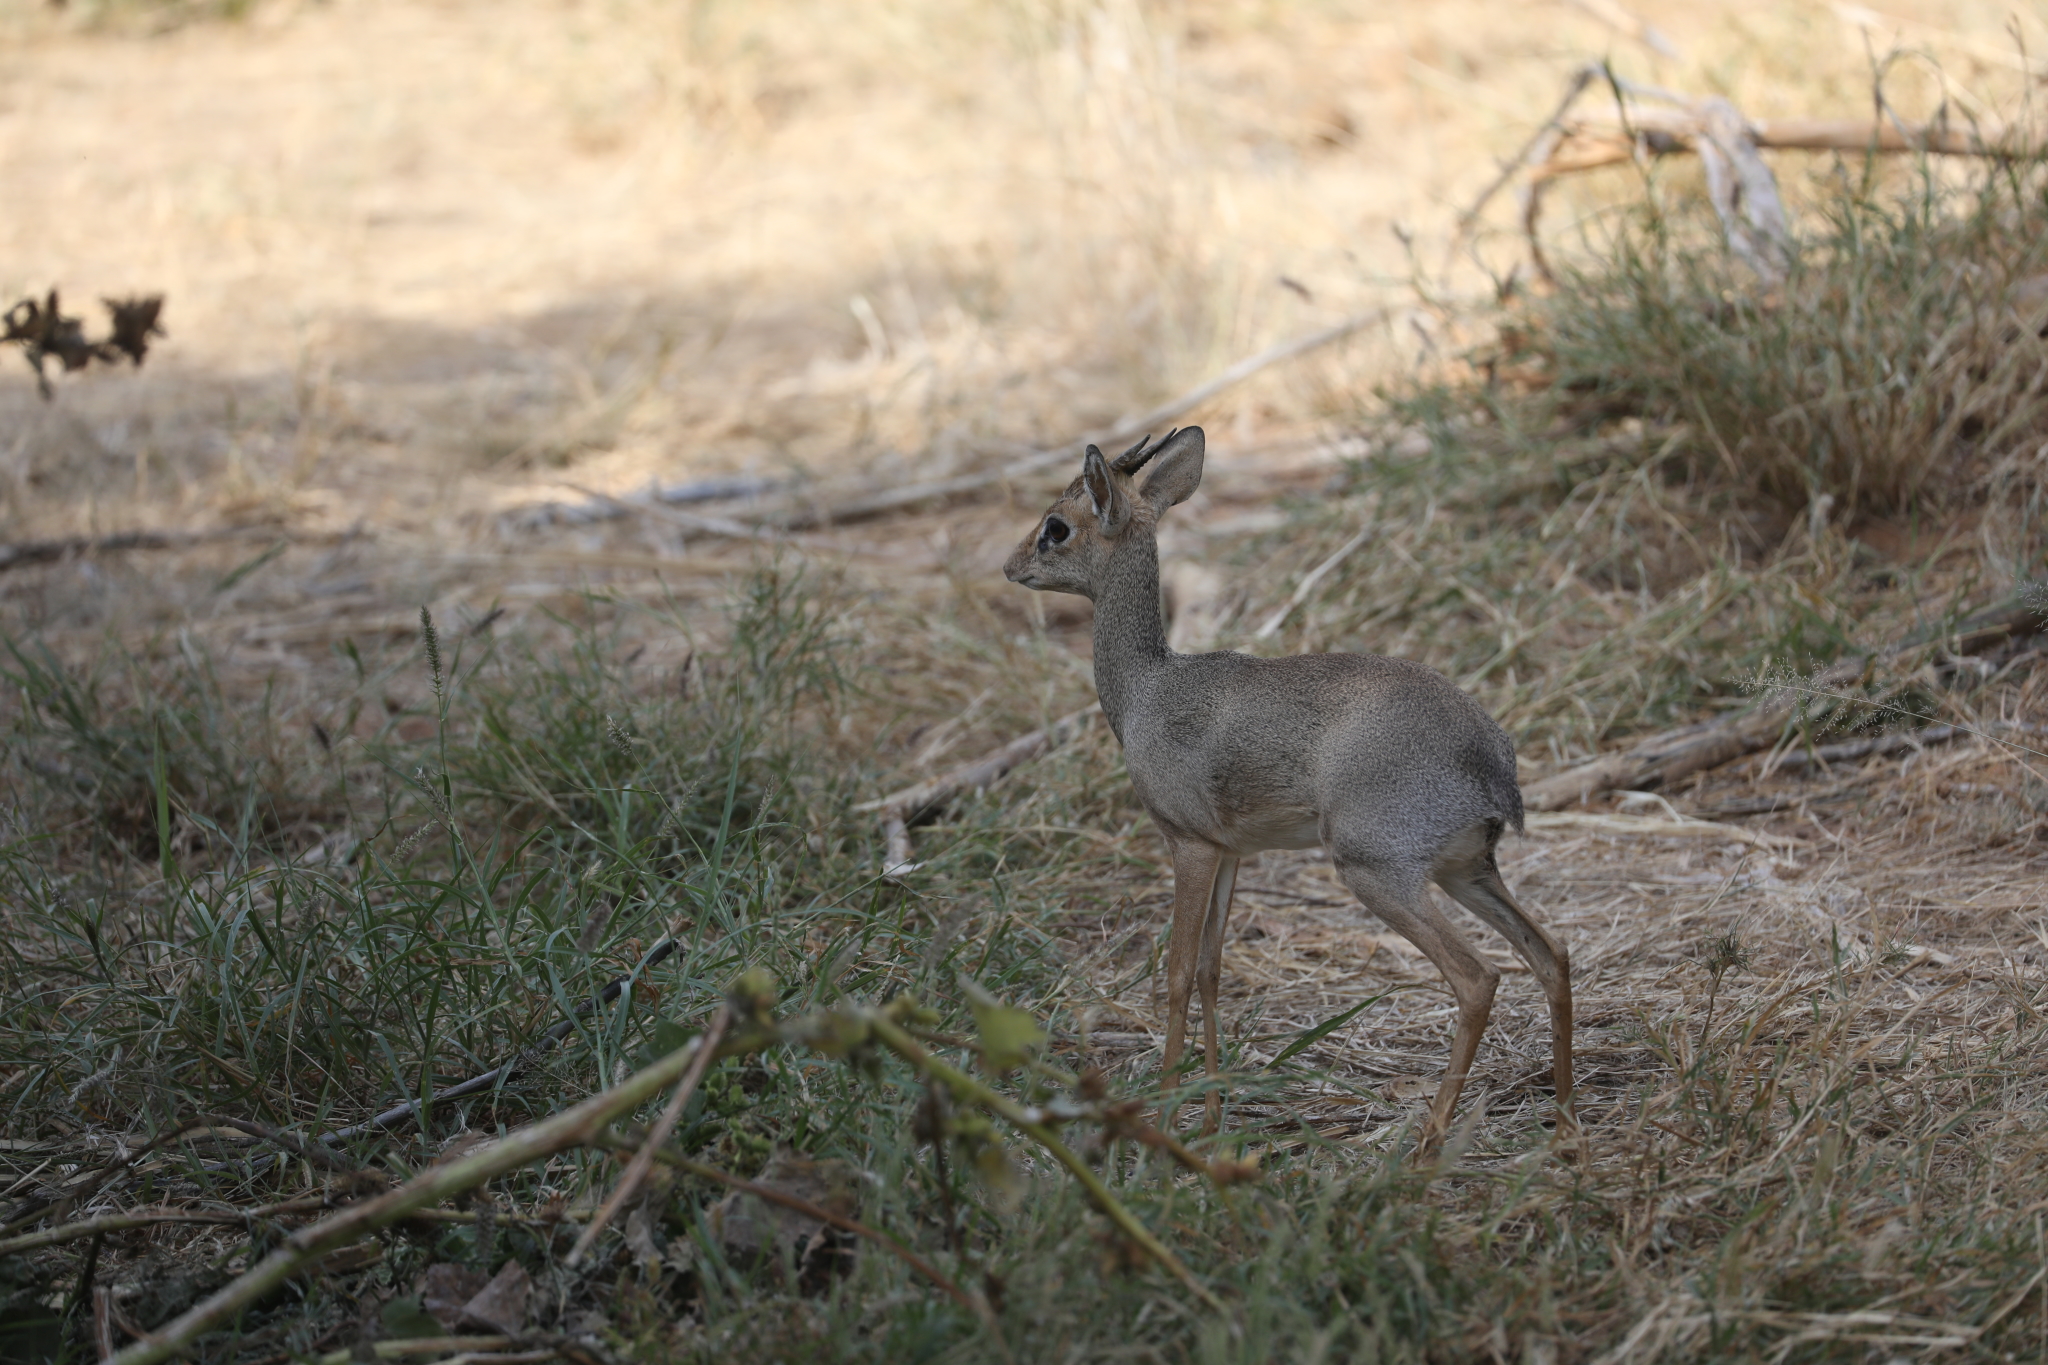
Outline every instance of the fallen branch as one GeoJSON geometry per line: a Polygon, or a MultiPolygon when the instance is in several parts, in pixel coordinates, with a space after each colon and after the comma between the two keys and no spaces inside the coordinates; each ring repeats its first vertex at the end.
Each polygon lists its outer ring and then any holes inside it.
{"type": "Polygon", "coordinates": [[[854,807],[859,813],[881,812],[884,818],[885,850],[884,877],[895,878],[915,869],[908,833],[909,825],[929,815],[965,791],[985,789],[1019,765],[1041,756],[1077,733],[1101,709],[1098,703],[1072,713],[1045,728],[1028,733],[985,756],[939,776],[854,807]]]}
{"type": "Polygon", "coordinates": [[[616,1213],[639,1189],[654,1161],[656,1152],[665,1144],[679,1121],[686,1103],[700,1081],[730,1020],[730,1009],[722,1004],[702,1036],[695,1061],[679,1082],[676,1090],[640,1149],[633,1157],[613,1194],[591,1219],[565,1259],[565,1268],[574,1269],[616,1213]]]}
{"type": "MultiPolygon", "coordinates": [[[[651,950],[635,972],[615,978],[590,999],[580,1003],[573,1016],[550,1027],[534,1043],[500,1066],[435,1093],[426,1102],[435,1105],[494,1089],[575,1031],[578,1019],[617,999],[626,985],[673,954],[679,946],[677,939],[665,939],[651,950]]],[[[321,1135],[319,1142],[332,1146],[369,1132],[392,1128],[418,1115],[422,1102],[413,1099],[356,1124],[321,1135]]]]}
{"type": "Polygon", "coordinates": [[[1936,725],[1908,731],[1897,731],[1865,739],[1820,746],[1812,749],[1796,749],[1781,755],[1771,767],[1772,772],[1793,772],[1812,766],[1823,766],[1888,754],[1907,748],[1918,749],[1951,741],[1969,733],[1966,728],[1954,725],[1936,725]]]}
{"type": "MultiPolygon", "coordinates": [[[[1749,120],[1748,132],[1758,149],[1922,154],[1985,157],[2004,160],[2036,159],[2048,154],[2048,145],[2031,141],[2015,130],[1985,131],[1944,125],[1905,125],[1889,121],[1822,119],[1749,120]]],[[[1699,130],[1684,120],[1649,117],[1631,129],[1599,124],[1566,125],[1566,142],[1545,162],[1531,168],[1540,179],[1633,161],[1641,151],[1656,156],[1692,151],[1699,130]]]]}
{"type": "Polygon", "coordinates": [[[2048,148],[2003,132],[1993,135],[1941,125],[1907,126],[1888,121],[1812,120],[1747,121],[1725,98],[1709,97],[1676,110],[1636,109],[1625,127],[1596,124],[1564,125],[1541,162],[1530,166],[1521,226],[1536,269],[1547,281],[1556,282],[1540,246],[1538,227],[1545,187],[1557,177],[1689,151],[1700,156],[1707,172],[1709,193],[1730,246],[1769,283],[1780,279],[1791,244],[1774,176],[1757,154],[1761,149],[1992,157],[2003,160],[2040,158],[2048,148]]]}
{"type": "MultiPolygon", "coordinates": [[[[499,1335],[392,1339],[366,1344],[371,1357],[378,1360],[394,1360],[423,1355],[442,1356],[452,1352],[461,1353],[456,1359],[473,1358],[477,1352],[502,1352],[519,1344],[520,1338],[499,1335]]],[[[352,1347],[326,1353],[316,1358],[320,1365],[346,1365],[356,1358],[358,1348],[352,1347]]],[[[551,1348],[530,1356],[492,1355],[491,1359],[505,1365],[512,1360],[545,1359],[560,1353],[551,1348]]]]}
{"type": "MultiPolygon", "coordinates": [[[[1607,755],[1538,781],[1523,790],[1525,808],[1531,811],[1558,811],[1610,790],[1650,790],[1776,745],[1783,737],[1784,727],[1802,693],[1790,687],[1776,689],[1755,706],[1727,719],[1698,723],[1650,737],[1624,751],[1607,755]]],[[[2024,593],[1940,630],[1919,633],[1885,649],[1851,656],[1819,672],[1811,682],[1821,688],[1840,686],[1860,677],[1874,665],[1891,662],[1915,650],[1939,644],[1957,655],[1982,653],[2019,636],[2037,633],[2043,628],[2042,613],[2024,593]]]]}
{"type": "Polygon", "coordinates": [[[220,1212],[181,1210],[139,1210],[132,1213],[102,1216],[11,1238],[0,1240],[0,1258],[114,1232],[173,1223],[243,1225],[254,1215],[237,1212],[220,1212]]]}
{"type": "MultiPolygon", "coordinates": [[[[102,1216],[0,1241],[0,1257],[40,1249],[107,1233],[157,1225],[182,1223],[245,1226],[253,1221],[285,1214],[310,1212],[332,1207],[332,1201],[323,1195],[243,1210],[151,1209],[102,1216]]],[[[450,1223],[476,1223],[478,1215],[472,1211],[425,1209],[410,1215],[413,1220],[450,1223]]],[[[587,1215],[571,1209],[545,1219],[531,1219],[501,1212],[493,1215],[497,1220],[529,1224],[570,1221],[587,1215]]]]}
{"type": "Polygon", "coordinates": [[[1803,840],[1714,822],[1706,819],[1632,816],[1583,811],[1537,811],[1528,816],[1528,826],[1533,829],[1578,828],[1625,836],[1672,838],[1692,838],[1739,843],[1759,848],[1784,850],[1805,847],[1803,840]]]}
{"type": "Polygon", "coordinates": [[[929,501],[949,498],[1018,480],[1078,460],[1078,448],[1087,444],[1112,447],[1153,431],[1267,368],[1337,341],[1386,319],[1393,310],[1384,306],[1358,313],[1325,327],[1282,342],[1232,364],[1218,374],[1145,413],[1065,446],[1024,452],[994,470],[903,486],[838,504],[798,510],[762,520],[762,524],[786,531],[855,521],[929,501]]]}
{"type": "Polygon", "coordinates": [[[88,555],[142,550],[177,549],[255,536],[276,536],[276,527],[241,526],[207,531],[160,531],[138,530],[93,537],[83,536],[0,545],[0,572],[35,564],[58,562],[88,555]]]}
{"type": "MultiPolygon", "coordinates": [[[[697,1062],[704,1039],[698,1038],[634,1074],[616,1086],[543,1121],[528,1126],[424,1173],[389,1193],[349,1207],[331,1217],[289,1234],[278,1248],[233,1281],[143,1341],[131,1345],[113,1358],[115,1365],[155,1365],[185,1352],[201,1335],[256,1304],[306,1266],[434,1204],[573,1147],[593,1145],[609,1126],[674,1083],[697,1062]]],[[[720,1049],[726,1056],[755,1050],[766,1041],[756,1029],[720,1049]]]]}
{"type": "Polygon", "coordinates": [[[745,476],[727,476],[667,485],[652,484],[639,493],[620,498],[602,494],[589,495],[589,501],[574,504],[551,501],[516,509],[504,515],[503,522],[508,528],[532,531],[554,524],[579,525],[619,518],[639,510],[643,504],[652,503],[668,507],[756,498],[784,487],[782,480],[745,476]]]}
{"type": "Polygon", "coordinates": [[[1548,282],[1555,283],[1537,231],[1547,183],[1566,175],[1681,153],[1698,155],[1706,172],[1708,192],[1730,248],[1770,284],[1781,280],[1793,250],[1786,215],[1773,173],[1758,153],[1765,150],[1830,151],[1873,155],[1908,153],[2015,160],[2048,157],[2048,142],[2017,128],[1956,127],[1944,121],[1913,126],[1892,118],[1750,120],[1722,96],[1695,98],[1623,81],[1604,63],[1576,70],[1558,107],[1461,216],[1453,248],[1464,241],[1484,207],[1519,174],[1527,174],[1520,222],[1535,270],[1548,282]],[[1604,76],[1620,107],[1618,121],[1566,120],[1565,115],[1597,75],[1604,76]]]}
{"type": "MultiPolygon", "coordinates": [[[[1728,719],[1691,725],[1651,737],[1622,752],[1607,755],[1538,781],[1523,790],[1524,809],[1533,812],[1550,812],[1585,803],[1594,796],[1612,790],[1649,791],[1777,744],[1799,697],[1788,689],[1779,689],[1756,706],[1728,719]]],[[[1818,685],[1842,685],[1861,675],[1867,655],[1828,669],[1814,679],[1818,685]]]]}
{"type": "Polygon", "coordinates": [[[670,523],[685,531],[735,538],[779,542],[787,541],[789,537],[774,530],[725,518],[681,511],[653,502],[631,502],[567,481],[561,481],[563,486],[583,494],[594,502],[611,506],[620,516],[637,515],[670,523]]]}

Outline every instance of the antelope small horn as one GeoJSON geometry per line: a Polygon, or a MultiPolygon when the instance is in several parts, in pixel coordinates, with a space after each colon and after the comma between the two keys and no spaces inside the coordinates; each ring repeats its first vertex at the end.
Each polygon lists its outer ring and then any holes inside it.
{"type": "MultiPolygon", "coordinates": [[[[1151,438],[1149,433],[1117,458],[1111,466],[1118,471],[1127,475],[1134,474],[1143,467],[1157,450],[1165,444],[1165,439],[1148,449],[1151,438]]],[[[1169,432],[1166,439],[1170,439],[1174,432],[1169,432]]]]}

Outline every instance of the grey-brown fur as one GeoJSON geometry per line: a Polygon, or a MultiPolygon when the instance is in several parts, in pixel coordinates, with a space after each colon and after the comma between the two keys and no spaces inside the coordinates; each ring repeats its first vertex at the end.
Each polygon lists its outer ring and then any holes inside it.
{"type": "MultiPolygon", "coordinates": [[[[1331,654],[1265,659],[1229,652],[1181,656],[1168,647],[1159,606],[1156,524],[1165,509],[1192,494],[1202,475],[1203,433],[1190,427],[1110,461],[1089,446],[1083,470],[1006,563],[1006,576],[1033,589],[1077,593],[1095,601],[1095,674],[1104,712],[1123,747],[1135,790],[1167,840],[1175,864],[1176,900],[1169,954],[1168,1070],[1180,1060],[1190,994],[1199,980],[1209,1072],[1215,1074],[1217,986],[1223,935],[1238,861],[1263,849],[1326,846],[1342,879],[1376,915],[1417,945],[1450,980],[1461,1014],[1446,1077],[1431,1108],[1430,1139],[1444,1132],[1488,1015],[1498,975],[1427,896],[1431,880],[1507,938],[1546,991],[1554,1029],[1553,1071],[1561,1113],[1568,1115],[1571,1084],[1571,996],[1566,952],[1516,904],[1497,871],[1494,850],[1501,832],[1524,822],[1512,742],[1478,702],[1420,663],[1368,655],[1331,654]],[[1140,490],[1130,477],[1148,462],[1156,466],[1140,490]]],[[[1221,1109],[1213,1089],[1208,1106],[1212,1125],[1221,1109]]]]}

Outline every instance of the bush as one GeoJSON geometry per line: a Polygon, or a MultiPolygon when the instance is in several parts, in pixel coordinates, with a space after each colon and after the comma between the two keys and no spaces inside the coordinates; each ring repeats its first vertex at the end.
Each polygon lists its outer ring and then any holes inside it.
{"type": "Polygon", "coordinates": [[[1727,254],[1710,219],[1649,205],[1628,222],[1598,262],[1569,272],[1557,294],[1534,307],[1533,330],[1558,386],[1610,412],[1692,424],[1701,450],[1731,479],[1793,512],[1829,495],[1836,515],[1891,514],[1982,497],[2015,474],[2038,489],[2048,428],[2048,348],[2042,341],[2048,296],[2048,178],[2033,166],[1990,168],[1966,188],[1943,182],[1929,170],[1905,193],[1888,198],[1847,188],[1822,200],[1785,284],[1765,291],[1727,254]]]}

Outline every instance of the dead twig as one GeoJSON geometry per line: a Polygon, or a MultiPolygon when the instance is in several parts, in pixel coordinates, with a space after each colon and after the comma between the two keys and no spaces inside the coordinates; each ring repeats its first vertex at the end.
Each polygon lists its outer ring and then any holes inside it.
{"type": "Polygon", "coordinates": [[[922,503],[972,493],[1034,475],[1076,460],[1078,448],[1090,444],[1106,446],[1121,444],[1157,428],[1270,367],[1335,342],[1386,319],[1394,310],[1381,307],[1357,313],[1330,325],[1290,339],[1235,362],[1216,375],[1143,414],[1060,447],[1026,452],[992,470],[946,479],[903,485],[883,492],[824,507],[796,510],[763,519],[760,524],[787,531],[855,521],[922,503]]]}
{"type": "MultiPolygon", "coordinates": [[[[500,1066],[433,1094],[428,1102],[436,1105],[493,1089],[573,1033],[577,1019],[617,999],[628,983],[663,961],[677,950],[679,943],[671,937],[654,946],[634,973],[615,978],[590,999],[579,1005],[576,1016],[553,1025],[530,1046],[500,1066]]],[[[422,1102],[410,1100],[354,1125],[321,1135],[320,1142],[332,1146],[370,1132],[391,1128],[416,1116],[422,1102]]]]}
{"type": "Polygon", "coordinates": [[[244,538],[278,535],[277,527],[238,526],[206,531],[164,531],[138,530],[93,537],[83,536],[0,545],[0,572],[35,564],[58,562],[88,555],[142,550],[177,549],[244,538]]]}
{"type": "Polygon", "coordinates": [[[1822,766],[1892,753],[1902,749],[1918,749],[1951,741],[1970,732],[1963,726],[1937,725],[1914,730],[1896,731],[1870,738],[1790,751],[1781,756],[1771,768],[1776,772],[1796,771],[1811,766],[1822,766]]]}
{"type": "Polygon", "coordinates": [[[565,1259],[565,1268],[574,1269],[618,1210],[638,1191],[653,1163],[656,1151],[667,1142],[682,1114],[685,1105],[703,1076],[730,1021],[730,1009],[722,1003],[703,1034],[694,1063],[683,1076],[667,1106],[632,1159],[613,1194],[590,1221],[565,1259]]]}
{"type": "MultiPolygon", "coordinates": [[[[1558,811],[1610,790],[1649,790],[1771,747],[1782,739],[1785,721],[1803,693],[1796,687],[1775,688],[1755,706],[1725,719],[1691,725],[1650,737],[1621,752],[1604,756],[1541,780],[1524,789],[1525,808],[1539,812],[1558,811]]],[[[2041,632],[2044,622],[2029,593],[2023,593],[1939,630],[1919,632],[1894,646],[1848,657],[1815,675],[1810,685],[1823,689],[1840,686],[1862,676],[1874,665],[1892,662],[1918,649],[1939,643],[1958,655],[1980,653],[2020,636],[2041,632]]]]}
{"type": "MultiPolygon", "coordinates": [[[[322,1221],[296,1231],[253,1267],[145,1340],[134,1343],[113,1358],[116,1365],[155,1365],[185,1352],[198,1337],[252,1305],[311,1264],[423,1209],[529,1164],[577,1146],[591,1145],[614,1123],[669,1086],[698,1062],[703,1040],[695,1039],[610,1089],[564,1111],[427,1171],[387,1194],[353,1205],[322,1221]]],[[[732,1052],[753,1050],[764,1042],[756,1032],[725,1046],[732,1052]]]]}
{"type": "Polygon", "coordinates": [[[1945,121],[1913,126],[1894,119],[1812,119],[1750,120],[1723,96],[1696,98],[1626,82],[1601,63],[1575,72],[1558,107],[1461,217],[1455,246],[1466,238],[1485,205],[1520,172],[1528,173],[1520,221],[1534,268],[1547,281],[1555,283],[1537,232],[1547,182],[1562,176],[1684,152],[1701,157],[1710,197],[1731,250],[1769,284],[1780,282],[1791,259],[1792,239],[1774,174],[1759,154],[1764,149],[1988,157],[2002,160],[2037,159],[2048,154],[2048,143],[2017,128],[1956,127],[1945,121]],[[1622,107],[1618,122],[1566,121],[1565,116],[1595,75],[1605,75],[1622,107]]]}
{"type": "Polygon", "coordinates": [[[884,877],[896,877],[915,869],[908,832],[909,825],[942,807],[961,793],[986,788],[1015,768],[1033,760],[1075,736],[1100,709],[1099,702],[1065,716],[1048,727],[1023,735],[989,754],[939,776],[854,807],[857,812],[882,812],[885,838],[884,877]]]}

